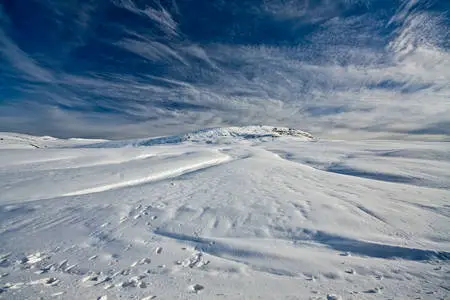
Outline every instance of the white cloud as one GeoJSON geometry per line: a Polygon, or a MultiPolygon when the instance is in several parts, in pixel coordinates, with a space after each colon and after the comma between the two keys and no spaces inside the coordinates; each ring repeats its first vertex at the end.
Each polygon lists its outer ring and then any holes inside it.
{"type": "MultiPolygon", "coordinates": [[[[151,72],[135,74],[131,64],[128,74],[87,72],[76,74],[47,70],[23,51],[0,29],[0,52],[13,67],[17,76],[52,85],[32,88],[24,97],[34,97],[13,105],[3,105],[0,114],[1,128],[62,136],[103,137],[119,138],[168,134],[213,126],[262,124],[290,126],[312,131],[319,136],[339,136],[388,137],[421,133],[441,135],[446,133],[441,127],[450,122],[450,51],[441,44],[448,36],[449,29],[443,15],[416,10],[417,1],[404,1],[397,14],[384,23],[375,16],[368,15],[344,18],[336,17],[323,22],[320,28],[305,38],[308,43],[290,46],[278,45],[192,42],[187,38],[180,40],[158,40],[147,34],[127,28],[122,28],[127,36],[113,43],[127,54],[137,55],[143,63],[160,66],[166,74],[156,75],[151,72]],[[389,27],[398,28],[390,35],[381,33],[389,27]]],[[[165,8],[138,7],[132,0],[120,0],[116,4],[155,23],[169,36],[183,36],[175,19],[165,8]]],[[[265,8],[278,18],[289,17],[296,13],[311,22],[317,22],[323,14],[319,13],[320,7],[311,8],[307,2],[301,7],[295,7],[296,1],[287,2],[288,6],[276,6],[276,2],[269,2],[265,8]]],[[[344,1],[346,5],[353,5],[353,1],[344,1]]]]}
{"type": "MultiPolygon", "coordinates": [[[[28,80],[51,83],[54,79],[53,74],[49,71],[39,65],[39,63],[32,58],[23,51],[14,43],[11,40],[0,27],[0,53],[3,57],[13,68],[13,74],[19,72],[22,74],[17,74],[18,76],[23,75],[28,80]]],[[[5,70],[6,66],[5,66],[0,67],[5,70]]],[[[1,17],[1,10],[0,15],[1,17]]]]}

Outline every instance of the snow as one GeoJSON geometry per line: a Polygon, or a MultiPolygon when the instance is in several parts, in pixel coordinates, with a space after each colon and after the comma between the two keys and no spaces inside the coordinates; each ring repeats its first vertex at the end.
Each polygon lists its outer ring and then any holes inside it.
{"type": "Polygon", "coordinates": [[[109,141],[101,143],[95,143],[90,146],[95,148],[100,147],[105,147],[109,148],[116,147],[126,147],[151,146],[165,144],[177,144],[185,142],[190,142],[212,144],[220,144],[257,141],[264,141],[272,138],[285,137],[295,137],[298,141],[299,139],[308,140],[314,140],[313,136],[307,132],[295,129],[282,127],[264,126],[245,126],[243,127],[230,127],[205,129],[190,133],[179,135],[146,139],[131,140],[125,141],[109,141]]]}
{"type": "Polygon", "coordinates": [[[35,149],[44,148],[67,147],[72,147],[78,145],[83,145],[91,143],[99,143],[105,141],[100,139],[90,139],[92,140],[85,139],[75,138],[64,140],[48,136],[42,136],[40,137],[23,134],[4,132],[0,132],[0,149],[35,149]]]}
{"type": "Polygon", "coordinates": [[[300,131],[260,126],[209,129],[179,136],[122,141],[65,140],[0,132],[0,299],[160,299],[417,299],[443,299],[449,294],[450,254],[450,159],[449,144],[442,142],[318,140],[300,131]]]}

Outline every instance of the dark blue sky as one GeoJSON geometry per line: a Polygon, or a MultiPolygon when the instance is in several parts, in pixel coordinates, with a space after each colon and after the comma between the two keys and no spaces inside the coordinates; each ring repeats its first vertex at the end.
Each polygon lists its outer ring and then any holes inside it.
{"type": "Polygon", "coordinates": [[[282,125],[305,129],[324,136],[349,135],[353,136],[450,135],[450,55],[449,18],[450,2],[418,0],[325,0],[321,1],[265,0],[168,0],[164,1],[124,0],[61,1],[57,0],[3,0],[0,4],[0,131],[15,131],[41,135],[118,138],[169,134],[206,127],[255,124],[282,125]]]}

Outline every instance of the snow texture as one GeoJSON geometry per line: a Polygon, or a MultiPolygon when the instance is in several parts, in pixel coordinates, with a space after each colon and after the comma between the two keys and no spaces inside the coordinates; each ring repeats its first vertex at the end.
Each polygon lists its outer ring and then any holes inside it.
{"type": "Polygon", "coordinates": [[[264,126],[209,129],[173,137],[120,141],[65,140],[0,132],[0,299],[299,299],[447,299],[450,288],[450,222],[450,154],[448,144],[443,142],[318,140],[301,131],[264,126]]]}

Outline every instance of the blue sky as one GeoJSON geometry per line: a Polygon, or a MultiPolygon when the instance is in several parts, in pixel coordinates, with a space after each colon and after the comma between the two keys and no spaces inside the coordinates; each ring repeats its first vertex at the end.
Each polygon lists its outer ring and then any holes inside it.
{"type": "Polygon", "coordinates": [[[258,0],[99,0],[69,1],[47,0],[5,0],[0,3],[0,130],[66,137],[128,138],[172,134],[207,127],[258,124],[296,127],[324,137],[445,138],[450,137],[450,1],[391,0],[258,0]]]}

